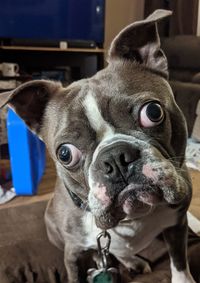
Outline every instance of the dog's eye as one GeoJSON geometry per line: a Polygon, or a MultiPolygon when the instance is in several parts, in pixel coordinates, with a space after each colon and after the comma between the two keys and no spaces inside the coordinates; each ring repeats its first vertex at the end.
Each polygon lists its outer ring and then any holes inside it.
{"type": "Polygon", "coordinates": [[[74,146],[75,145],[69,144],[63,144],[58,148],[57,152],[57,156],[59,160],[63,163],[69,168],[71,168],[75,166],[80,160],[82,156],[82,155],[79,149],[74,146]]]}
{"type": "Polygon", "coordinates": [[[164,112],[160,104],[156,102],[152,102],[145,104],[142,108],[140,112],[140,123],[142,127],[147,127],[145,128],[152,127],[153,127],[159,124],[163,121],[164,117],[164,112]]]}

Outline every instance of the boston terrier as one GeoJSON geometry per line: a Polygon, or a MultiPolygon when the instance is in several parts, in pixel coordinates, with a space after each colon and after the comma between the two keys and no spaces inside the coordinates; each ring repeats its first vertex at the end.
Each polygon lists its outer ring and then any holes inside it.
{"type": "Polygon", "coordinates": [[[185,153],[187,134],[186,123],[182,113],[176,103],[168,79],[168,67],[166,57],[161,49],[157,26],[158,21],[170,15],[171,11],[157,10],[144,20],[135,22],[122,30],[112,41],[108,54],[108,65],[92,77],[77,81],[65,88],[58,82],[39,80],[26,83],[14,90],[0,95],[0,106],[9,105],[25,122],[29,128],[43,140],[55,164],[58,176],[54,194],[47,207],[45,218],[49,240],[64,251],[64,261],[68,275],[68,283],[79,283],[77,260],[81,252],[91,249],[97,249],[96,237],[102,231],[108,231],[111,237],[110,252],[125,268],[136,270],[139,265],[142,272],[150,272],[150,264],[136,255],[148,246],[160,233],[164,237],[169,253],[172,277],[172,283],[195,283],[189,271],[187,256],[187,219],[186,214],[192,195],[191,183],[185,163],[185,153]]]}

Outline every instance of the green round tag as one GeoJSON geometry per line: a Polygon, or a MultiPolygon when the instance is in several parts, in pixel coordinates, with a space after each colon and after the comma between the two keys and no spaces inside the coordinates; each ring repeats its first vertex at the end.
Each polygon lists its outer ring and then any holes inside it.
{"type": "Polygon", "coordinates": [[[110,274],[107,272],[102,271],[102,272],[96,275],[93,279],[93,283],[112,283],[112,278],[111,274],[110,274]]]}

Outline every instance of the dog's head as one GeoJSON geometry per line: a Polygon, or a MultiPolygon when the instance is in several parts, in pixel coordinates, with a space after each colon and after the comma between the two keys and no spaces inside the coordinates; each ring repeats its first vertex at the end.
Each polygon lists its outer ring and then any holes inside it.
{"type": "Polygon", "coordinates": [[[154,206],[164,203],[177,204],[189,194],[187,187],[181,186],[184,182],[180,176],[183,169],[186,140],[186,125],[182,114],[176,104],[170,87],[167,81],[167,60],[160,47],[160,42],[157,30],[157,21],[169,15],[170,11],[158,10],[145,20],[134,23],[123,30],[119,34],[113,41],[110,48],[108,58],[109,63],[107,67],[91,78],[78,81],[65,88],[59,83],[48,81],[35,81],[24,84],[12,92],[5,93],[0,96],[0,102],[1,106],[8,104],[45,143],[56,165],[58,174],[72,198],[82,204],[87,204],[96,219],[97,225],[103,228],[113,227],[122,219],[127,218],[142,217],[154,206]]]}

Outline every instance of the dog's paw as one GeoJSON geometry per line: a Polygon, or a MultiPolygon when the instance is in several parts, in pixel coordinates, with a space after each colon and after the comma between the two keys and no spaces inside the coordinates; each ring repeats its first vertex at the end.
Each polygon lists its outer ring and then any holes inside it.
{"type": "Polygon", "coordinates": [[[171,273],[172,271],[172,278],[171,282],[174,283],[196,283],[193,278],[188,268],[185,270],[181,271],[175,270],[177,269],[172,266],[171,273]]]}
{"type": "Polygon", "coordinates": [[[192,277],[191,274],[190,276],[186,276],[172,277],[172,283],[196,283],[192,277]]]}
{"type": "Polygon", "coordinates": [[[144,274],[149,273],[151,272],[151,268],[148,262],[140,258],[135,258],[132,263],[130,267],[129,268],[131,274],[133,275],[140,274],[144,274]]]}
{"type": "Polygon", "coordinates": [[[136,256],[133,256],[131,259],[127,260],[124,258],[119,261],[129,270],[131,277],[136,275],[139,274],[144,274],[149,273],[151,272],[151,268],[148,262],[141,258],[136,256]]]}

